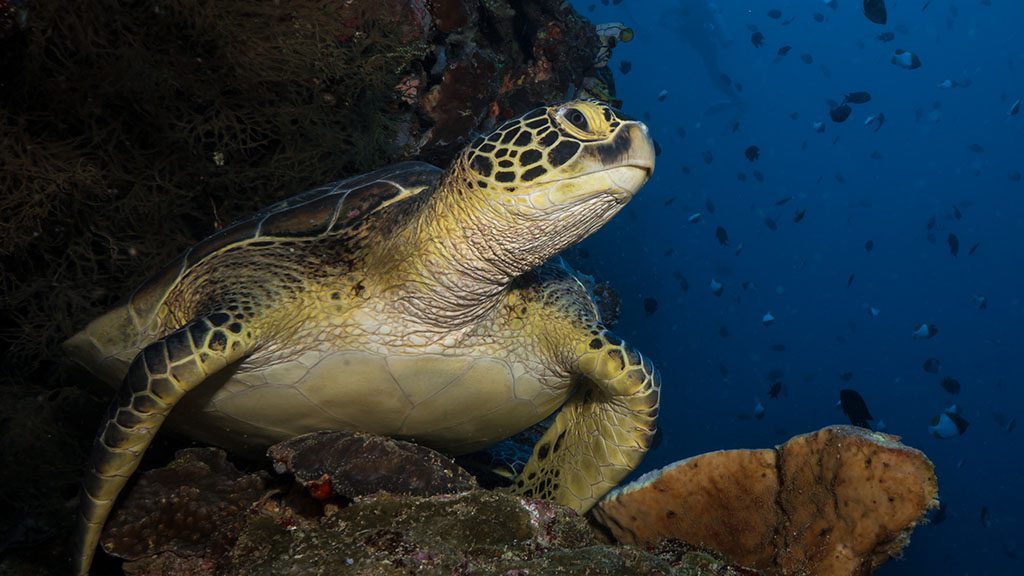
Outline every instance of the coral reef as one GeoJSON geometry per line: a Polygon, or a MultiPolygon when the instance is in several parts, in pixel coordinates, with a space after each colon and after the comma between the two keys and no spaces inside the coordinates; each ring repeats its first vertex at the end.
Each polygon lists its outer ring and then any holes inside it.
{"type": "MultiPolygon", "coordinates": [[[[263,477],[239,473],[217,449],[180,450],[171,465],[145,474],[114,514],[102,541],[112,554],[134,560],[125,564],[125,571],[134,575],[197,575],[360,574],[368,575],[409,574],[465,575],[551,574],[631,575],[642,574],[727,576],[754,573],[731,567],[714,553],[672,543],[647,551],[634,547],[603,544],[586,521],[567,508],[552,503],[476,489],[450,494],[415,496],[380,491],[351,501],[335,499],[325,502],[306,485],[263,490],[263,477]]],[[[285,457],[296,476],[316,474],[301,466],[314,456],[333,463],[361,454],[388,455],[390,471],[425,479],[467,475],[442,455],[400,441],[366,435],[313,434],[272,447],[275,460],[285,457]]],[[[359,485],[374,463],[369,461],[348,466],[329,466],[333,485],[359,485]]],[[[381,479],[405,489],[400,479],[381,479]]]]}
{"type": "Polygon", "coordinates": [[[180,560],[224,553],[232,546],[249,510],[264,492],[267,480],[265,473],[244,474],[227,461],[223,451],[211,447],[180,450],[171,465],[142,474],[104,530],[101,544],[108,553],[130,560],[155,556],[163,552],[171,552],[160,562],[169,568],[180,560]]]}
{"type": "Polygon", "coordinates": [[[645,476],[635,483],[615,491],[595,508],[594,515],[621,543],[654,544],[671,538],[719,551],[733,562],[770,574],[866,575],[900,552],[908,544],[911,531],[937,503],[937,484],[932,463],[920,452],[900,444],[897,437],[848,426],[834,426],[794,438],[774,449],[720,451],[691,458],[645,476]]]}
{"type": "Polygon", "coordinates": [[[306,488],[314,498],[325,500],[333,495],[350,499],[383,491],[396,494],[424,496],[462,492],[478,488],[474,478],[450,459],[434,451],[411,443],[359,433],[333,431],[306,434],[275,445],[268,452],[278,473],[290,472],[298,483],[306,488]]]}

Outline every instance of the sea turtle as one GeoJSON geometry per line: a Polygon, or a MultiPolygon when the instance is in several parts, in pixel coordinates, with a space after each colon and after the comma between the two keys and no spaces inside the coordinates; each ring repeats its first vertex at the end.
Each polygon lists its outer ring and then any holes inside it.
{"type": "Polygon", "coordinates": [[[603,226],[645,184],[654,169],[654,146],[646,126],[597,101],[577,101],[533,110],[474,140],[445,171],[425,163],[407,162],[311,190],[277,204],[202,241],[138,288],[125,303],[93,321],[64,345],[72,358],[120,389],[99,430],[83,482],[74,566],[77,574],[87,574],[104,521],[163,421],[187,436],[236,451],[261,451],[275,442],[307,432],[334,429],[362,431],[411,440],[453,455],[474,451],[535,424],[562,407],[512,487],[517,493],[553,500],[583,512],[638,465],[654,436],[660,378],[649,361],[605,328],[588,289],[557,254],[603,226]]]}

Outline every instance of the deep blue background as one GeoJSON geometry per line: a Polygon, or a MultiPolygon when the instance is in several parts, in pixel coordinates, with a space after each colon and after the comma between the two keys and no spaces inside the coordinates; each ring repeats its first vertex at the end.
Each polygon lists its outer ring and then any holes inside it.
{"type": "Polygon", "coordinates": [[[835,12],[818,0],[719,0],[720,29],[732,42],[719,48],[722,70],[742,86],[743,113],[703,114],[724,95],[709,80],[700,56],[665,24],[681,0],[628,0],[606,7],[598,0],[573,0],[578,10],[596,23],[621,20],[636,30],[636,39],[617,48],[611,63],[626,113],[645,119],[662,149],[653,179],[616,219],[569,256],[575,265],[613,283],[622,296],[622,318],[616,330],[653,359],[663,375],[662,445],[646,457],[643,471],[716,449],[767,447],[828,424],[848,423],[836,405],[840,388],[856,388],[889,432],[927,453],[937,467],[941,500],[949,506],[945,523],[918,527],[903,560],[886,565],[881,574],[1024,574],[1022,428],[1008,434],[1003,423],[1013,416],[1024,420],[1021,365],[1024,348],[1022,245],[1024,183],[1009,176],[1024,169],[1024,115],[1008,116],[1011,102],[1024,96],[1024,0],[936,0],[888,1],[889,25],[874,25],[862,15],[860,0],[839,0],[835,12]],[[926,431],[930,419],[954,401],[971,424],[964,437],[938,441],[926,431]],[[855,90],[868,90],[874,97],[842,125],[829,121],[826,101],[855,90]],[[924,65],[907,71],[888,62],[896,47],[914,51],[924,65]],[[784,397],[769,400],[767,372],[784,369],[784,397]],[[941,332],[931,340],[913,340],[911,333],[920,322],[935,323],[941,332]],[[938,383],[944,375],[961,380],[960,397],[949,396],[938,383]],[[883,112],[889,121],[879,132],[862,125],[867,116],[883,112]],[[729,230],[731,246],[720,248],[713,233],[719,224],[729,230]],[[939,375],[925,373],[922,363],[932,355],[943,362],[939,375]],[[945,239],[951,231],[961,239],[959,258],[951,256],[945,239]],[[749,41],[753,24],[767,37],[760,50],[749,41]],[[752,143],[761,149],[760,161],[748,163],[743,152],[752,143]],[[708,286],[713,276],[725,283],[725,294],[715,298],[708,286]],[[757,398],[768,408],[762,420],[749,419],[757,398]],[[642,302],[647,296],[659,301],[657,312],[647,317],[642,302]],[[989,297],[988,310],[979,310],[970,300],[977,293],[989,297]],[[936,216],[935,244],[927,241],[926,222],[936,216]],[[970,80],[970,87],[942,89],[939,82],[970,80]],[[778,63],[775,50],[786,43],[794,49],[778,63]],[[795,225],[791,219],[796,209],[807,209],[805,221],[795,225]],[[883,30],[896,32],[890,44],[875,39],[883,30]],[[770,327],[760,322],[767,310],[779,319],[770,327]],[[779,223],[777,232],[764,226],[766,215],[779,223]],[[826,121],[826,132],[815,133],[812,122],[826,121]],[[783,11],[779,21],[765,15],[773,7],[783,11]],[[699,224],[686,223],[693,212],[704,213],[699,224]],[[628,75],[618,71],[622,60],[633,63],[628,75]],[[764,174],[763,184],[749,176],[755,168],[764,174]],[[688,280],[689,291],[681,290],[677,272],[688,280]],[[795,198],[780,208],[773,202],[789,195],[795,198]],[[983,505],[990,511],[987,527],[980,518],[983,505]],[[801,62],[801,53],[813,54],[814,64],[801,62]],[[847,370],[855,373],[850,383],[838,377],[847,370]],[[704,206],[708,198],[718,207],[712,214],[704,206]]]}

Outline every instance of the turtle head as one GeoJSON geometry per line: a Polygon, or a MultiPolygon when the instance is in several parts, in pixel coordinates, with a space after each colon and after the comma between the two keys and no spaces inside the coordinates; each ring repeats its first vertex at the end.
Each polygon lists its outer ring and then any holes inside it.
{"type": "Polygon", "coordinates": [[[592,101],[574,101],[554,106],[539,108],[504,124],[485,138],[478,138],[460,159],[474,196],[482,200],[488,214],[490,237],[540,263],[581,240],[601,227],[623,207],[651,176],[655,162],[654,144],[644,124],[629,118],[605,104],[592,101]]]}

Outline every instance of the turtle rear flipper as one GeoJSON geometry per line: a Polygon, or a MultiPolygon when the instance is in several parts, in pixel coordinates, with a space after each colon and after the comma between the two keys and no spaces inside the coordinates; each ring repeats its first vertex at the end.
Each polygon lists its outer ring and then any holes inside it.
{"type": "Polygon", "coordinates": [[[576,369],[579,380],[574,394],[557,415],[553,424],[535,446],[532,457],[512,487],[516,493],[529,497],[555,501],[584,513],[637,466],[653,441],[659,401],[660,377],[650,362],[607,330],[601,330],[595,337],[588,330],[586,339],[580,348],[576,369]]]}
{"type": "Polygon", "coordinates": [[[251,329],[225,312],[216,312],[195,321],[144,348],[131,364],[117,397],[109,408],[95,440],[82,484],[75,553],[73,560],[75,575],[84,576],[88,573],[103,526],[119,494],[139,464],[143,455],[169,412],[183,396],[210,376],[251,352],[253,341],[251,329]]]}

